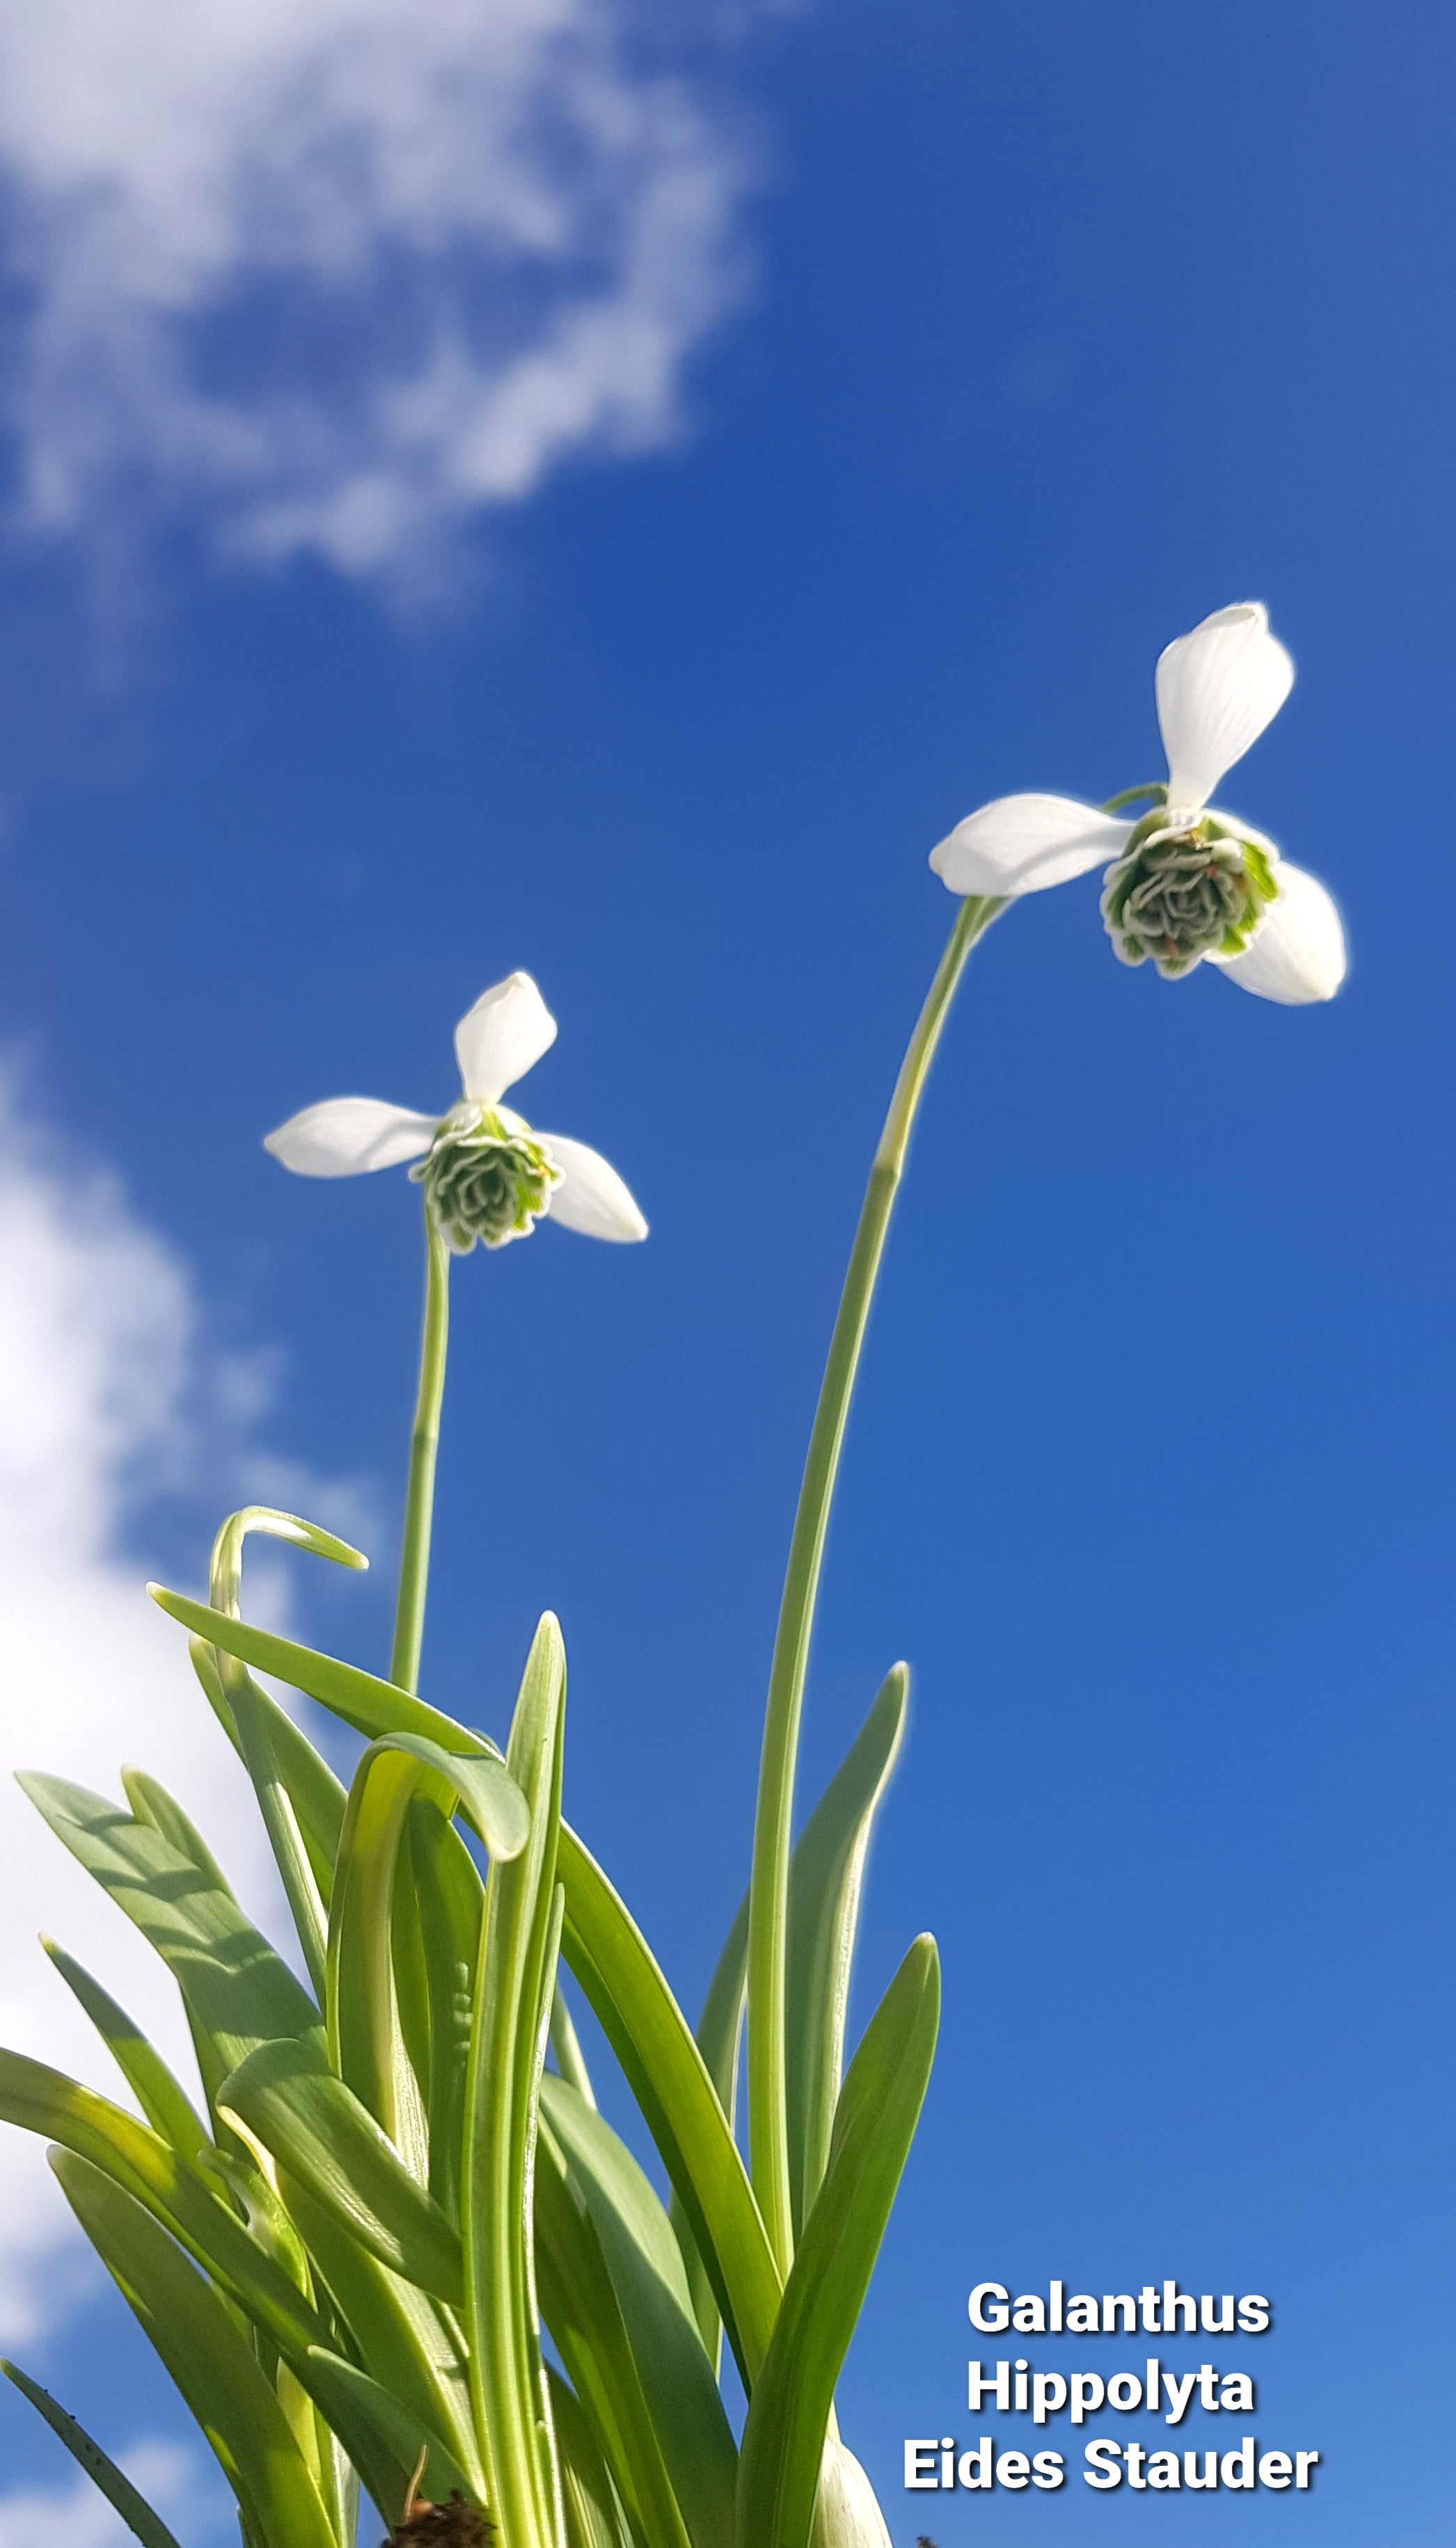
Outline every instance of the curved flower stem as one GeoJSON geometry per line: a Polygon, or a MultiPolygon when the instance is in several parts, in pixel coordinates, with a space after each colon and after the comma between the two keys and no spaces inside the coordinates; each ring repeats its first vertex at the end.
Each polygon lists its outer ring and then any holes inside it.
{"type": "Polygon", "coordinates": [[[804,1683],[823,1553],[845,1426],[885,1238],[918,1105],[955,990],[970,950],[1005,905],[1005,898],[967,897],[962,903],[905,1053],[873,1161],[832,1336],[796,1510],[771,1672],[755,1828],[748,1957],[749,2112],[751,2172],[770,2241],[784,2273],[792,2254],[784,2051],[785,1947],[793,1792],[804,1683]]]}
{"type": "Polygon", "coordinates": [[[426,1276],[418,1386],[411,1440],[403,1549],[390,1677],[393,1683],[412,1694],[416,1690],[423,1629],[429,1565],[434,1482],[447,1350],[449,1250],[426,1198],[424,1205],[426,1276]]]}

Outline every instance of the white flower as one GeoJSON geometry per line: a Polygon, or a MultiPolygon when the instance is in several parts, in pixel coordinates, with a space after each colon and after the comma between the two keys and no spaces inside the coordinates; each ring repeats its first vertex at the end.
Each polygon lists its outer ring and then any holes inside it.
{"type": "Polygon", "coordinates": [[[1264,605],[1240,602],[1217,612],[1163,650],[1156,667],[1156,708],[1169,767],[1166,801],[1137,821],[1053,795],[1024,794],[996,800],[968,816],[932,852],[931,864],[954,893],[1008,898],[1062,883],[1100,864],[1107,865],[1102,911],[1117,954],[1131,964],[1149,958],[1170,978],[1210,960],[1243,989],[1288,1005],[1332,998],[1347,969],[1343,932],[1336,905],[1317,878],[1283,861],[1273,843],[1241,819],[1209,807],[1208,800],[1226,772],[1245,754],[1287,698],[1295,675],[1290,657],[1269,632],[1264,605]]]}
{"type": "Polygon", "coordinates": [[[530,975],[517,972],[484,992],[456,1029],[455,1047],[465,1094],[439,1119],[367,1098],[337,1098],[309,1107],[265,1138],[265,1147],[294,1173],[328,1178],[367,1173],[415,1159],[412,1177],[423,1183],[436,1219],[453,1252],[467,1254],[477,1240],[492,1248],[528,1233],[537,1218],[546,1216],[581,1234],[621,1242],[644,1239],[648,1226],[621,1178],[594,1149],[555,1134],[537,1133],[500,1100],[553,1044],[558,1029],[530,975]]]}

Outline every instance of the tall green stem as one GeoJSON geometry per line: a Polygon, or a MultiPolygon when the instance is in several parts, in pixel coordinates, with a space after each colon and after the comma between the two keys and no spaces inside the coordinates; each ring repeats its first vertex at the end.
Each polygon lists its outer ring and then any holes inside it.
{"type": "Polygon", "coordinates": [[[426,1602],[435,1473],[447,1350],[449,1251],[426,1198],[424,1202],[426,1276],[418,1386],[411,1441],[403,1550],[390,1678],[397,1686],[416,1692],[426,1602]]]}
{"type": "Polygon", "coordinates": [[[905,1053],[877,1147],[846,1276],[811,1435],[790,1546],[771,1673],[755,1829],[748,1958],[749,2107],[751,2172],[771,2244],[785,2273],[792,2253],[785,2079],[785,1940],[795,1766],[808,1654],[828,1522],[847,1418],[882,1251],[916,1112],[949,1007],[970,950],[1005,904],[1003,899],[967,897],[962,903],[905,1053]]]}

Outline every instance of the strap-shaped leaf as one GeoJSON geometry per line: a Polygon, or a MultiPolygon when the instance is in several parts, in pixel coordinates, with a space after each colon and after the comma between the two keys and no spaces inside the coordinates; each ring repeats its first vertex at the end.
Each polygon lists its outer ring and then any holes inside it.
{"type": "Polygon", "coordinates": [[[231,2297],[277,2348],[297,2363],[310,2345],[326,2340],[326,2328],[281,2265],[255,2241],[235,2212],[185,2164],[168,2142],[146,2125],[83,2085],[21,2054],[0,2049],[0,2119],[37,2134],[87,2160],[145,2208],[231,2297]]]}
{"type": "Polygon", "coordinates": [[[407,1731],[382,1735],[364,1754],[353,1777],[336,1866],[328,1951],[328,2028],[330,2055],[336,2068],[402,2150],[415,2078],[397,2025],[392,1920],[398,1855],[410,1803],[421,1792],[448,1809],[457,1802],[495,1861],[514,1859],[525,1847],[530,1823],[524,1798],[506,1769],[496,1760],[445,1753],[437,1743],[407,1731]]]}
{"type": "Polygon", "coordinates": [[[150,2504],[73,2416],[11,2361],[0,2359],[0,2372],[25,2396],[144,2548],[179,2548],[174,2536],[150,2504]]]}
{"type": "Polygon", "coordinates": [[[287,2039],[258,2048],[222,2087],[219,2103],[224,2114],[237,2117],[287,2170],[384,2264],[449,2304],[463,2297],[459,2233],[408,2169],[371,2114],[333,2072],[318,2043],[287,2039]]]}
{"type": "Polygon", "coordinates": [[[108,1800],[65,1780],[24,1774],[19,1781],[59,1839],[162,1956],[226,2067],[232,2070],[260,2044],[283,2036],[304,2036],[319,2029],[319,2013],[291,1971],[240,1910],[230,1892],[221,1891],[174,1843],[108,1800]]]}
{"type": "Polygon", "coordinates": [[[751,2388],[770,2339],[779,2300],[779,2280],[744,2165],[702,2053],[645,1941],[604,1873],[570,1827],[562,1824],[559,1870],[567,1892],[563,1952],[617,2055],[687,2216],[746,2385],[751,2388]]]}
{"type": "Polygon", "coordinates": [[[512,1723],[505,1762],[530,1810],[529,1838],[519,1855],[491,1866],[470,2053],[462,2213],[472,2395],[477,2427],[486,2438],[491,2508],[506,2541],[549,2539],[553,2531],[555,2483],[537,2326],[529,2211],[536,2102],[560,1916],[555,1897],[566,1664],[559,1628],[547,1612],[533,1639],[512,1723]]]}
{"type": "MultiPolygon", "coordinates": [[[[322,1999],[324,1985],[325,1918],[333,1850],[326,1851],[324,1877],[321,1881],[304,1829],[310,1807],[317,1802],[318,1774],[331,1778],[312,1747],[290,1727],[275,1740],[274,1724],[280,1713],[235,1658],[205,1648],[218,1683],[216,1706],[250,1775],[316,1994],[322,1999]],[[301,1801],[295,1802],[289,1769],[302,1771],[301,1801]]],[[[210,1603],[235,1617],[239,1612],[243,1551],[253,1532],[284,1540],[351,1569],[365,1569],[368,1561],[359,1551],[297,1514],[252,1504],[228,1516],[216,1536],[210,1573],[210,1603]]]]}
{"type": "MultiPolygon", "coordinates": [[[[301,1830],[325,1911],[331,1887],[333,1864],[346,1800],[346,1789],[318,1750],[277,1701],[253,1682],[249,1682],[256,1707],[266,1724],[272,1753],[301,1830]]],[[[207,1640],[195,1636],[189,1639],[189,1656],[206,1696],[240,1760],[243,1756],[235,1719],[222,1680],[217,1649],[207,1640]]]]}
{"type": "Polygon", "coordinates": [[[542,2086],[543,2111],[566,2156],[600,2244],[664,2459],[693,2548],[732,2548],[737,2453],[711,2366],[697,2329],[681,2252],[666,2213],[643,2172],[609,2125],[563,2080],[547,2077],[542,2086]]]}
{"type": "Polygon", "coordinates": [[[437,2433],[418,2423],[389,2390],[341,2356],[318,2348],[310,2357],[310,2385],[341,2436],[346,2435],[349,2455],[383,2519],[393,2528],[402,2519],[406,2495],[411,2479],[419,2471],[419,2492],[430,2502],[446,2502],[452,2492],[459,2492],[467,2502],[480,2502],[479,2493],[437,2433]],[[425,2453],[423,2469],[419,2470],[420,2451],[425,2453]]]}
{"type": "Polygon", "coordinates": [[[100,2034],[135,2094],[149,2124],[183,2158],[207,2164],[213,2148],[205,2127],[180,2083],[133,2019],[78,1962],[49,1938],[42,1936],[42,1947],[100,2034]]]}
{"type": "Polygon", "coordinates": [[[484,1912],[484,1883],[468,1849],[446,1812],[432,1797],[417,1793],[410,1803],[407,1823],[410,1894],[417,1922],[427,1997],[429,2159],[429,2192],[452,2222],[459,2223],[462,2152],[472,2012],[484,1912]]]}
{"type": "Polygon", "coordinates": [[[77,2219],[136,2316],[202,2428],[231,2485],[245,2519],[268,2548],[338,2548],[317,2487],[275,2395],[224,2301],[141,2207],[105,2175],[72,2152],[58,2149],[50,2161],[77,2219]]]}
{"type": "Polygon", "coordinates": [[[589,2421],[574,2392],[554,2371],[548,2371],[553,2419],[560,2453],[568,2548],[634,2548],[624,2527],[604,2460],[598,2450],[589,2421]]]}
{"type": "Polygon", "coordinates": [[[211,1887],[233,1899],[232,1888],[200,1831],[175,1798],[150,1774],[129,1764],[121,1770],[121,1780],[125,1796],[136,1820],[158,1832],[203,1875],[211,1887]]]}
{"type": "Polygon", "coordinates": [[[749,2406],[740,2460],[737,2514],[738,2548],[807,2548],[834,2389],[868,2284],[928,2083],[939,2021],[939,1962],[933,1938],[921,1937],[910,1948],[859,2047],[841,2091],[828,2168],[795,2256],[774,2334],[749,2406]]]}
{"type": "Polygon", "coordinates": [[[824,2176],[841,2081],[844,2040],[863,1876],[872,1822],[902,1739],[909,1672],[899,1664],[888,1674],[858,1737],[799,1837],[791,1862],[787,1937],[785,2055],[792,2214],[796,2240],[824,2176]]]}
{"type": "Polygon", "coordinates": [[[356,2241],[303,2185],[280,2170],[280,2189],[305,2240],[316,2275],[322,2282],[363,2367],[397,2402],[420,2429],[440,2435],[479,2493],[485,2481],[471,2421],[467,2369],[454,2322],[422,2291],[393,2273],[356,2241]]]}
{"type": "Polygon", "coordinates": [[[369,1739],[390,1732],[412,1732],[460,1756],[500,1758],[499,1749],[483,1736],[378,1677],[152,1584],[147,1589],[160,1607],[199,1637],[311,1696],[369,1739]]]}
{"type": "MultiPolygon", "coordinates": [[[[740,2048],[746,1991],[749,1899],[745,1891],[711,1978],[696,2031],[696,2041],[732,2133],[736,2110],[740,2048]]],[[[677,2187],[672,2188],[669,2213],[682,2249],[696,2321],[716,2378],[721,2365],[722,2320],[713,2287],[677,2187]]]]}
{"type": "Polygon", "coordinates": [[[690,2548],[688,2536],[664,2460],[660,2441],[597,2234],[548,2123],[539,2135],[535,2183],[535,2254],[543,2316],[626,2512],[636,2548],[690,2548]]]}

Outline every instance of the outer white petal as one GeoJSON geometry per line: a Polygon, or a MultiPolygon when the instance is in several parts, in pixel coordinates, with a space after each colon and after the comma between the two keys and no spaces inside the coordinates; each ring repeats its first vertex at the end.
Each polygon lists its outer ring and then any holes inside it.
{"type": "Polygon", "coordinates": [[[1281,891],[1257,936],[1246,952],[1230,958],[1210,957],[1228,978],[1247,991],[1285,1005],[1302,1005],[1330,999],[1341,986],[1347,963],[1344,935],[1338,909],[1324,886],[1309,872],[1282,861],[1277,870],[1281,891]]]}
{"type": "Polygon", "coordinates": [[[538,1132],[534,1135],[561,1172],[561,1182],[551,1189],[545,1209],[552,1219],[578,1233],[617,1242],[641,1241],[648,1233],[648,1225],[622,1179],[604,1158],[585,1144],[550,1133],[538,1132]]]}
{"type": "Polygon", "coordinates": [[[1225,773],[1245,754],[1285,701],[1294,682],[1294,666],[1286,650],[1269,634],[1267,611],[1260,603],[1237,603],[1213,614],[1190,633],[1172,642],[1157,660],[1155,684],[1158,718],[1169,765],[1169,804],[1179,808],[1202,808],[1225,773]]]}
{"type": "Polygon", "coordinates": [[[352,1097],[324,1101],[302,1111],[265,1138],[264,1147],[295,1173],[329,1178],[372,1172],[421,1156],[430,1146],[437,1129],[437,1120],[373,1099],[352,1097]]]}
{"type": "Polygon", "coordinates": [[[1122,854],[1132,828],[1127,820],[1055,795],[1024,793],[992,801],[962,820],[931,854],[930,864],[952,891],[960,895],[1015,896],[1060,884],[1094,867],[1108,864],[1122,854]]]}
{"type": "Polygon", "coordinates": [[[521,970],[484,992],[456,1029],[455,1046],[465,1095],[492,1105],[539,1059],[555,1040],[558,1030],[533,979],[521,970]]]}

